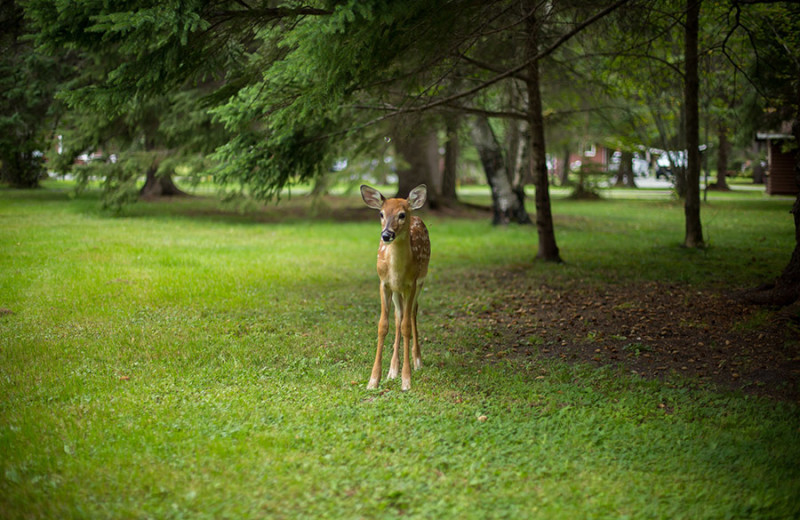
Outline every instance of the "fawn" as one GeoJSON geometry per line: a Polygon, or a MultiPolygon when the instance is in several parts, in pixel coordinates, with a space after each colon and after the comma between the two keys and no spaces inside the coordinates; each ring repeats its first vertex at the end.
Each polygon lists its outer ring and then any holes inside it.
{"type": "Polygon", "coordinates": [[[395,338],[391,363],[387,378],[394,379],[398,376],[399,363],[398,352],[401,333],[403,339],[404,355],[401,390],[406,391],[410,389],[411,379],[411,367],[409,357],[409,340],[413,334],[413,347],[414,369],[422,368],[417,327],[418,296],[421,291],[427,272],[430,255],[430,243],[427,228],[420,218],[412,215],[413,210],[421,208],[426,201],[427,190],[424,184],[413,189],[407,199],[397,198],[386,199],[377,189],[364,185],[360,186],[362,197],[367,206],[380,211],[382,231],[377,258],[377,269],[380,280],[381,313],[379,322],[377,352],[367,389],[376,389],[380,380],[382,353],[389,326],[388,315],[391,299],[395,310],[395,338]]]}

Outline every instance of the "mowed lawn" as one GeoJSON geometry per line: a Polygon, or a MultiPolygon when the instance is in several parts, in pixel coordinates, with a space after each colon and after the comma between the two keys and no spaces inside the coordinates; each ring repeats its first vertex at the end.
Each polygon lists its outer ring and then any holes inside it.
{"type": "MultiPolygon", "coordinates": [[[[376,215],[349,210],[344,221],[323,207],[314,219],[296,216],[305,199],[247,214],[220,211],[216,202],[205,198],[136,205],[119,218],[103,214],[95,194],[73,197],[68,189],[52,188],[25,192],[0,190],[0,518],[795,518],[800,516],[800,415],[798,405],[732,393],[687,380],[649,381],[617,369],[567,364],[547,359],[487,361],[479,352],[493,331],[468,317],[472,309],[503,295],[474,281],[481,273],[523,269],[533,285],[577,280],[594,285],[636,280],[667,280],[699,287],[749,288],[774,278],[789,259],[794,239],[789,199],[768,199],[759,193],[714,198],[702,211],[710,248],[702,252],[682,250],[683,206],[670,200],[555,201],[556,232],[566,265],[535,263],[535,228],[492,229],[487,220],[426,216],[433,248],[429,280],[420,301],[423,368],[412,375],[412,391],[401,393],[399,381],[382,381],[379,391],[365,390],[374,353],[379,306],[375,257],[379,230],[376,215]]],[[[361,201],[352,196],[336,203],[358,209],[361,201]]]]}

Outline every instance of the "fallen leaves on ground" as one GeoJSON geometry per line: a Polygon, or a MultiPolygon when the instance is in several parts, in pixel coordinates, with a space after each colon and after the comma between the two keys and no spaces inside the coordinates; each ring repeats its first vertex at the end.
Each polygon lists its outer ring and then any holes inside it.
{"type": "Polygon", "coordinates": [[[675,283],[647,282],[586,287],[573,282],[562,286],[535,284],[522,273],[490,274],[478,283],[493,284],[502,296],[471,316],[493,332],[484,354],[488,358],[546,356],[570,361],[620,365],[645,378],[664,378],[675,373],[751,393],[792,401],[800,401],[800,324],[772,310],[746,303],[731,291],[696,288],[675,283]]]}

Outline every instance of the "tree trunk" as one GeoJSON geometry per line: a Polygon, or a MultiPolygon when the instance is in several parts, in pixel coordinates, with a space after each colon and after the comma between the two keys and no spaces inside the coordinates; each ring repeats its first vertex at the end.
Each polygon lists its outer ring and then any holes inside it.
{"type": "MultiPolygon", "coordinates": [[[[547,173],[546,152],[540,85],[540,69],[538,60],[533,62],[527,69],[526,86],[528,97],[527,116],[530,142],[529,165],[535,188],[536,222],[539,241],[538,250],[536,257],[545,261],[562,262],[556,242],[549,193],[549,181],[547,173]]],[[[538,21],[535,15],[536,2],[530,2],[527,6],[533,14],[526,19],[527,40],[526,45],[526,59],[530,60],[538,54],[539,30],[538,21]]]]}
{"type": "Polygon", "coordinates": [[[764,184],[764,179],[765,169],[762,163],[760,158],[757,157],[753,162],[753,184],[764,184]]]}
{"type": "Polygon", "coordinates": [[[474,120],[470,130],[473,144],[478,152],[491,190],[493,205],[493,225],[504,225],[510,222],[514,213],[514,206],[519,202],[513,190],[509,178],[506,161],[503,156],[502,149],[492,129],[486,116],[477,116],[474,120]]]}
{"type": "MultiPolygon", "coordinates": [[[[667,153],[673,177],[674,186],[678,197],[685,201],[687,197],[687,187],[688,183],[687,174],[688,157],[667,153]]],[[[684,88],[684,103],[680,110],[680,119],[677,142],[674,146],[668,146],[665,150],[687,150],[687,132],[688,124],[686,116],[687,109],[686,104],[686,97],[687,87],[685,83],[684,88]]],[[[698,128],[698,142],[699,140],[699,126],[698,128]]]]}
{"type": "Polygon", "coordinates": [[[513,168],[510,168],[512,189],[517,199],[514,209],[513,220],[519,224],[532,224],[533,222],[525,207],[526,198],[525,185],[532,183],[532,179],[528,165],[529,157],[530,153],[529,148],[529,138],[526,131],[518,131],[517,138],[520,140],[514,148],[513,151],[515,158],[513,162],[513,168]]]}
{"type": "Polygon", "coordinates": [[[686,196],[684,204],[685,216],[685,235],[684,246],[691,248],[703,248],[704,244],[700,214],[700,178],[699,123],[699,102],[698,48],[699,18],[701,0],[687,0],[687,14],[685,36],[685,110],[687,155],[686,186],[686,196]]]}
{"type": "Polygon", "coordinates": [[[311,193],[311,197],[318,198],[326,195],[329,193],[331,182],[331,175],[330,174],[326,175],[320,175],[315,178],[311,193]]]}
{"type": "Polygon", "coordinates": [[[508,164],[507,168],[512,180],[512,185],[516,187],[531,183],[527,161],[529,152],[528,148],[529,142],[526,131],[522,128],[524,123],[518,120],[511,120],[507,122],[507,131],[506,144],[505,148],[508,152],[506,159],[508,164]]]}
{"type": "Polygon", "coordinates": [[[457,117],[448,117],[446,120],[446,129],[447,139],[445,145],[444,165],[442,175],[442,183],[441,194],[442,204],[447,205],[451,205],[457,202],[456,186],[457,174],[457,164],[460,153],[460,146],[458,133],[459,123],[457,117]]]}
{"type": "Polygon", "coordinates": [[[146,180],[144,185],[141,189],[139,195],[141,199],[146,200],[162,197],[185,196],[188,194],[175,185],[170,175],[156,176],[157,168],[155,164],[149,167],[146,173],[146,180]]]}
{"type": "Polygon", "coordinates": [[[718,128],[718,135],[717,166],[717,182],[713,189],[724,191],[729,191],[730,189],[727,183],[726,178],[728,167],[728,159],[729,143],[727,135],[728,130],[726,122],[720,121],[718,128]]]}
{"type": "Polygon", "coordinates": [[[619,166],[619,169],[615,184],[618,186],[624,186],[633,188],[637,188],[635,181],[632,163],[633,165],[633,152],[627,151],[623,151],[621,154],[621,158],[619,166]]]}
{"type": "Polygon", "coordinates": [[[565,147],[563,153],[563,163],[560,172],[559,185],[563,187],[569,185],[570,161],[570,149],[565,147]]]}
{"type": "Polygon", "coordinates": [[[6,183],[11,187],[17,189],[30,189],[39,187],[39,179],[45,171],[41,159],[34,156],[32,152],[26,151],[21,151],[10,146],[8,150],[0,151],[0,182],[6,183]]]}
{"type": "Polygon", "coordinates": [[[438,206],[438,195],[441,185],[439,173],[438,138],[436,132],[425,129],[419,129],[420,121],[415,118],[399,118],[399,126],[395,128],[393,139],[396,151],[406,164],[398,170],[399,183],[397,197],[407,198],[412,189],[421,184],[426,184],[428,188],[427,199],[429,207],[435,210],[438,206]]]}

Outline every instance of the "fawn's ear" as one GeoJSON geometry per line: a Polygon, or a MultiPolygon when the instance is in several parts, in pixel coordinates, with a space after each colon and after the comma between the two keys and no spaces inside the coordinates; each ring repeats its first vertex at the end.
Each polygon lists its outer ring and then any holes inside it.
{"type": "Polygon", "coordinates": [[[368,207],[379,210],[382,208],[383,204],[386,199],[379,191],[371,187],[366,185],[362,185],[360,189],[361,190],[362,198],[368,207]]]}
{"type": "Polygon", "coordinates": [[[408,200],[410,207],[414,210],[418,209],[422,207],[426,201],[427,197],[427,189],[425,184],[421,184],[412,190],[409,195],[408,200]]]}

